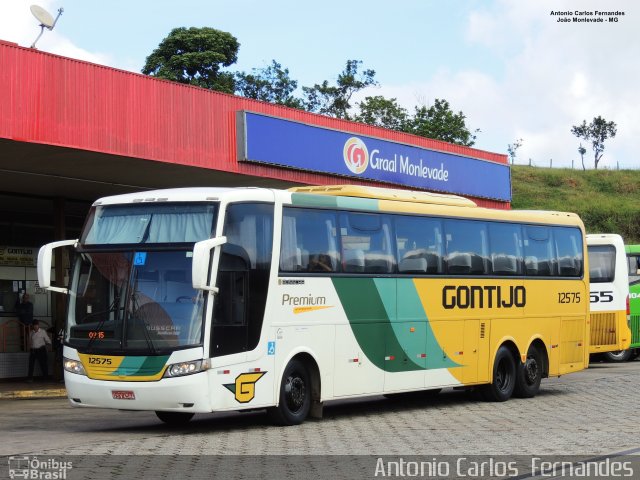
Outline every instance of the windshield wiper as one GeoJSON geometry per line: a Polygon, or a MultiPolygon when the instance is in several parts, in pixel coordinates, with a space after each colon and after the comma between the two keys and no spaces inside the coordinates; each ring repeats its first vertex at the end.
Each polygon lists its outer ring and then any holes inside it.
{"type": "Polygon", "coordinates": [[[148,325],[143,315],[139,315],[140,308],[138,304],[137,288],[138,284],[138,270],[133,266],[133,279],[130,297],[131,301],[131,309],[129,317],[133,323],[134,319],[138,319],[142,324],[143,335],[149,349],[153,355],[157,355],[157,351],[150,336],[148,329],[148,325]]]}
{"type": "Polygon", "coordinates": [[[137,305],[137,300],[132,300],[134,301],[130,318],[134,322],[134,318],[142,323],[143,335],[149,349],[154,355],[157,354],[157,351],[150,336],[148,329],[148,325],[143,315],[138,314],[140,309],[137,305]]]}

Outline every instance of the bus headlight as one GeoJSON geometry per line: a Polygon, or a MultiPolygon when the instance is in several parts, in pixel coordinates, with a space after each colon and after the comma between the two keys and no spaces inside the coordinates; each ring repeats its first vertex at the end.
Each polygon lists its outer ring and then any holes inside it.
{"type": "Polygon", "coordinates": [[[187,362],[183,362],[175,364],[169,365],[164,374],[163,377],[168,378],[189,375],[201,372],[207,370],[209,367],[209,360],[197,360],[195,361],[187,362]]]}
{"type": "Polygon", "coordinates": [[[82,364],[79,360],[72,360],[67,358],[63,358],[63,366],[64,370],[72,373],[86,376],[85,370],[82,364]]]}

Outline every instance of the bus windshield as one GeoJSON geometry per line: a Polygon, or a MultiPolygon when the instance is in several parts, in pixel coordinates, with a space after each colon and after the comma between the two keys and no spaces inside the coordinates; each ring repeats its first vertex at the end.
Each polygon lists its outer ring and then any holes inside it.
{"type": "Polygon", "coordinates": [[[72,270],[66,338],[67,344],[82,351],[115,353],[120,352],[150,354],[203,345],[203,294],[192,287],[192,251],[194,242],[210,238],[216,216],[216,206],[212,204],[178,204],[150,205],[140,206],[107,206],[94,209],[85,229],[81,246],[72,270]]]}
{"type": "Polygon", "coordinates": [[[84,245],[105,245],[128,244],[192,243],[209,238],[212,231],[213,220],[216,215],[217,205],[213,203],[175,203],[146,204],[97,206],[91,210],[80,243],[84,245]]]}

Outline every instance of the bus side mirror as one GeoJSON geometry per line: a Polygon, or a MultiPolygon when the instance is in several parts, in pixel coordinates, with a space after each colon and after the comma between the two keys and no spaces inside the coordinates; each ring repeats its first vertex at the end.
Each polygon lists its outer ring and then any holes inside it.
{"type": "Polygon", "coordinates": [[[211,260],[211,250],[216,247],[224,244],[228,239],[224,236],[196,242],[194,246],[192,261],[192,285],[194,289],[212,291],[217,294],[217,287],[208,285],[209,267],[211,260]]]}
{"type": "Polygon", "coordinates": [[[68,240],[52,242],[41,247],[38,254],[37,267],[37,273],[39,286],[48,290],[68,294],[68,288],[54,287],[51,286],[51,279],[52,257],[53,250],[60,247],[69,246],[73,245],[75,247],[78,241],[76,238],[75,240],[68,240]]]}

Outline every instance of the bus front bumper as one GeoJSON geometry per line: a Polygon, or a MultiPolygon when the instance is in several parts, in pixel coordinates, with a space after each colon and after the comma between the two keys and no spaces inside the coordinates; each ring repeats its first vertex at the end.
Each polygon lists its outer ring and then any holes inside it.
{"type": "Polygon", "coordinates": [[[68,398],[73,406],[108,408],[127,410],[199,412],[212,412],[211,408],[207,376],[205,372],[173,378],[163,378],[157,381],[137,382],[93,380],[83,375],[65,372],[65,384],[68,398]]]}

